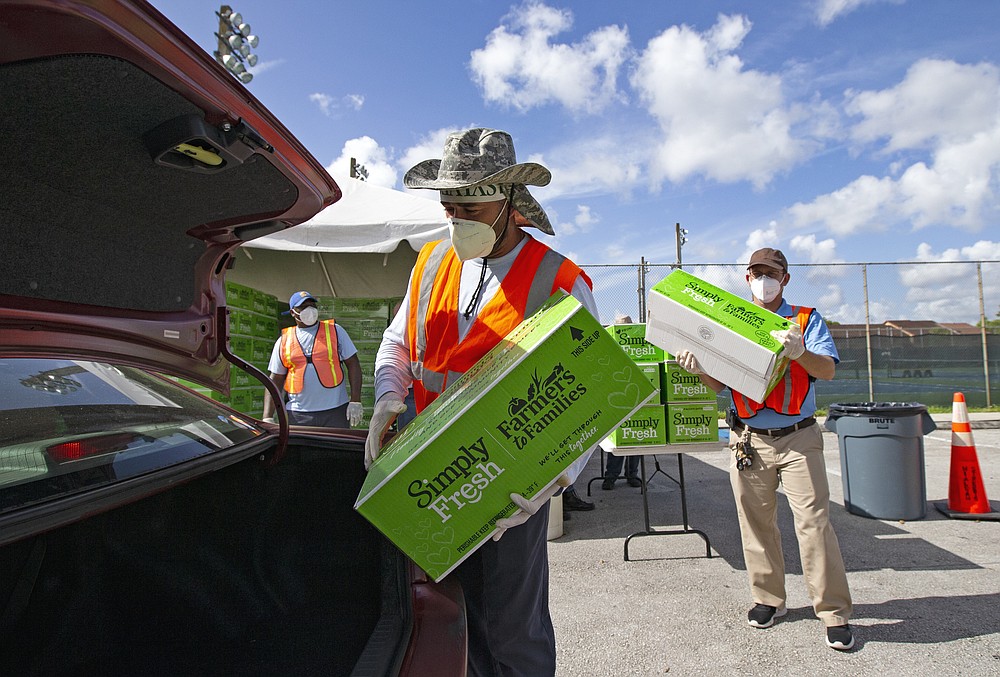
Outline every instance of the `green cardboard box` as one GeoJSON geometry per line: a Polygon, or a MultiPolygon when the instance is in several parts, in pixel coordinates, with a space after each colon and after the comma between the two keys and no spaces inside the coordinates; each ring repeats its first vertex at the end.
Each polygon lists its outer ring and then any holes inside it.
{"type": "Polygon", "coordinates": [[[636,362],[662,362],[666,357],[661,347],[652,344],[646,340],[646,325],[638,323],[632,324],[615,324],[607,326],[607,331],[613,336],[620,347],[627,354],[636,362]]]}
{"type": "Polygon", "coordinates": [[[653,404],[642,407],[634,414],[617,427],[610,437],[616,448],[644,446],[663,445],[668,443],[665,420],[666,409],[662,404],[653,404]]]}
{"type": "Polygon", "coordinates": [[[697,375],[692,374],[679,367],[675,361],[670,361],[663,364],[661,391],[663,395],[662,400],[666,403],[676,402],[715,401],[716,393],[700,381],[697,375]]]}
{"type": "Polygon", "coordinates": [[[669,445],[700,442],[718,442],[718,406],[714,400],[710,402],[692,403],[673,403],[666,405],[666,418],[667,438],[669,445]]]}
{"type": "Polygon", "coordinates": [[[513,515],[517,506],[508,498],[514,491],[530,499],[546,488],[576,460],[591,449],[656,393],[652,385],[597,321],[575,298],[559,292],[515,329],[403,429],[372,465],[354,507],[437,582],[492,536],[495,520],[513,515]]]}
{"type": "Polygon", "coordinates": [[[646,340],[674,354],[686,348],[694,354],[706,373],[756,401],[761,402],[784,374],[788,360],[778,356],[782,346],[770,335],[770,331],[787,329],[790,321],[682,270],[676,270],[650,289],[647,300],[648,315],[646,340]]]}
{"type": "Polygon", "coordinates": [[[640,363],[636,365],[642,373],[648,378],[650,382],[657,391],[658,397],[654,400],[664,404],[663,394],[661,389],[662,379],[663,364],[658,362],[640,363]]]}
{"type": "Polygon", "coordinates": [[[238,308],[249,311],[253,311],[254,307],[254,301],[256,290],[242,284],[226,281],[226,298],[227,306],[238,308]]]}
{"type": "Polygon", "coordinates": [[[383,298],[355,298],[324,296],[319,296],[316,301],[321,318],[326,319],[332,317],[336,319],[351,317],[358,318],[379,319],[385,321],[391,318],[391,311],[390,300],[383,298]]]}

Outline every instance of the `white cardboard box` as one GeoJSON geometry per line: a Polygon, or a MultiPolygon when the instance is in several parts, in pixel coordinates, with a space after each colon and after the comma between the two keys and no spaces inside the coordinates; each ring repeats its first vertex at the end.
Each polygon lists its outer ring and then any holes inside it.
{"type": "Polygon", "coordinates": [[[686,349],[693,353],[707,374],[756,401],[761,402],[784,374],[789,360],[778,356],[782,346],[770,335],[770,331],[788,329],[788,320],[682,270],[676,270],[652,288],[647,297],[648,316],[646,330],[646,340],[674,355],[686,349]]]}

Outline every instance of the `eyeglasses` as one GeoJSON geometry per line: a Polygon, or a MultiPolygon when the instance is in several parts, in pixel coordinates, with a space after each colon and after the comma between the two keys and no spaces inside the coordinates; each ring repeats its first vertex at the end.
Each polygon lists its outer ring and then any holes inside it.
{"type": "Polygon", "coordinates": [[[782,274],[772,269],[765,269],[763,270],[749,270],[748,273],[752,279],[769,278],[779,280],[782,276],[782,274]]]}

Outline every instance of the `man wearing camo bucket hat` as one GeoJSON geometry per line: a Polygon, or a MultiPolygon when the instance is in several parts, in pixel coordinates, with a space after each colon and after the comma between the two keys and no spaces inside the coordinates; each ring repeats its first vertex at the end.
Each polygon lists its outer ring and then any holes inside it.
{"type": "MultiPolygon", "coordinates": [[[[366,445],[366,466],[370,466],[380,452],[383,435],[397,415],[407,410],[402,401],[412,383],[418,413],[559,288],[571,294],[596,317],[597,311],[588,276],[574,263],[534,238],[524,229],[533,227],[551,236],[553,229],[543,209],[525,187],[548,185],[551,173],[539,163],[517,163],[510,134],[497,130],[477,128],[449,135],[441,159],[423,161],[408,171],[403,180],[406,187],[437,190],[450,223],[450,241],[429,242],[418,255],[403,302],[385,334],[375,362],[376,401],[366,445]]],[[[590,458],[588,453],[567,470],[549,490],[529,501],[514,493],[510,497],[521,509],[509,518],[497,521],[494,538],[478,549],[452,572],[463,585],[468,625],[468,674],[541,676],[555,673],[555,637],[548,606],[548,500],[562,487],[569,487],[590,458]]]]}

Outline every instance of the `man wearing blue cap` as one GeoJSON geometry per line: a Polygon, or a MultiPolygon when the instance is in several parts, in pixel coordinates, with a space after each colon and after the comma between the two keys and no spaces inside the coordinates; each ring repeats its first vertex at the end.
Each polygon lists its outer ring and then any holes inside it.
{"type": "MultiPolygon", "coordinates": [[[[346,428],[360,424],[363,417],[363,409],[360,403],[362,372],[356,348],[346,331],[331,319],[320,321],[316,299],[308,291],[298,291],[289,298],[289,313],[294,320],[295,326],[284,329],[279,339],[275,342],[268,367],[272,381],[286,393],[286,407],[290,424],[336,428],[346,428]],[[350,397],[344,383],[344,368],[345,364],[350,387],[350,397]]],[[[275,405],[268,392],[264,400],[263,417],[265,421],[274,422],[275,405]]]]}

